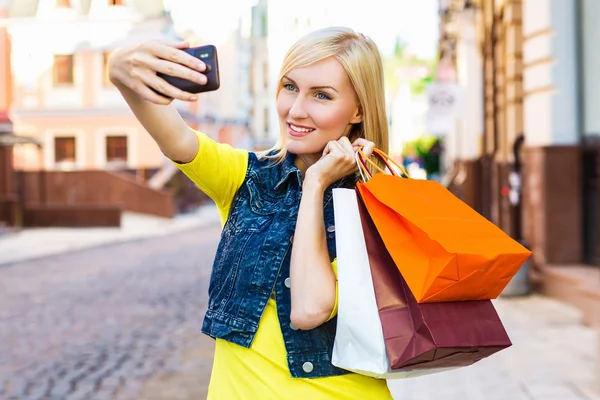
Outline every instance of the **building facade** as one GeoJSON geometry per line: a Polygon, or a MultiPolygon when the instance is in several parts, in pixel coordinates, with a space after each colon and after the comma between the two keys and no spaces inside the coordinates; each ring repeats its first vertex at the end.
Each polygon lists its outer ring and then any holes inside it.
{"type": "MultiPolygon", "coordinates": [[[[40,143],[33,139],[14,135],[12,122],[9,116],[9,111],[12,100],[12,87],[10,63],[11,57],[11,41],[6,27],[0,25],[0,59],[5,61],[0,63],[0,168],[0,233],[18,223],[19,215],[19,205],[16,178],[16,172],[14,168],[14,146],[30,145],[39,147],[40,143]]],[[[0,0],[0,21],[9,16],[9,5],[7,0],[0,0]]]]}
{"type": "Polygon", "coordinates": [[[12,94],[11,115],[16,133],[36,138],[44,145],[41,153],[32,147],[24,146],[15,150],[15,168],[22,170],[71,170],[116,169],[141,170],[156,169],[162,165],[163,159],[157,147],[132,115],[118,91],[107,79],[107,61],[110,51],[121,45],[138,40],[174,36],[169,34],[170,19],[164,12],[159,1],[136,3],[126,0],[66,0],[62,1],[42,0],[38,2],[26,1],[12,1],[8,29],[12,44],[12,94]]]}
{"type": "Polygon", "coordinates": [[[256,148],[266,149],[272,146],[274,142],[270,134],[270,118],[271,108],[274,98],[269,90],[269,54],[267,40],[269,31],[268,20],[268,0],[259,0],[257,4],[252,7],[251,16],[251,35],[252,57],[250,69],[250,88],[253,100],[251,110],[251,129],[253,142],[256,148]]]}
{"type": "MultiPolygon", "coordinates": [[[[9,225],[60,224],[93,224],[99,222],[82,220],[91,207],[112,207],[111,215],[116,216],[120,206],[124,210],[168,216],[173,215],[173,195],[178,210],[187,209],[205,200],[189,182],[183,182],[174,165],[163,156],[158,147],[134,116],[118,91],[108,80],[107,61],[111,51],[121,46],[153,39],[188,40],[192,46],[207,44],[206,40],[189,32],[176,32],[174,23],[162,0],[143,1],[127,0],[5,0],[0,3],[0,52],[7,56],[0,58],[0,80],[5,83],[0,89],[0,116],[9,115],[11,129],[20,137],[0,139],[0,165],[11,165],[11,174],[0,172],[0,224],[7,220],[9,225]],[[105,188],[94,195],[85,184],[90,179],[101,179],[105,188]],[[143,209],[143,196],[157,198],[157,210],[143,209]],[[57,212],[48,220],[48,207],[64,209],[62,214],[57,212]],[[4,218],[4,209],[10,209],[10,218],[4,218]],[[18,171],[19,179],[14,179],[14,170],[18,171]],[[124,187],[136,194],[128,195],[124,187]],[[165,185],[172,190],[163,193],[165,185]],[[67,180],[72,187],[64,188],[67,180]],[[8,147],[6,143],[20,144],[8,147]]],[[[249,84],[250,46],[248,28],[241,23],[220,43],[216,43],[219,55],[221,86],[218,91],[202,94],[199,101],[194,103],[175,101],[174,105],[190,126],[203,131],[216,140],[240,147],[247,145],[251,99],[249,84]]]]}
{"type": "Polygon", "coordinates": [[[543,292],[569,300],[586,310],[586,322],[597,325],[600,321],[600,308],[596,307],[600,285],[589,284],[598,280],[600,261],[600,222],[598,210],[598,166],[600,127],[600,72],[596,65],[600,51],[595,43],[600,31],[595,18],[600,16],[600,3],[593,0],[562,1],[558,0],[450,0],[440,2],[441,30],[440,57],[450,61],[456,70],[457,81],[466,91],[469,105],[445,139],[454,176],[450,187],[484,215],[514,237],[525,242],[534,252],[531,278],[543,292]]]}
{"type": "MultiPolygon", "coordinates": [[[[142,176],[165,165],[165,160],[155,143],[134,117],[117,90],[107,79],[107,59],[111,51],[120,46],[150,39],[182,40],[182,35],[174,31],[174,25],[161,0],[144,1],[122,0],[28,0],[12,2],[7,26],[12,42],[12,95],[11,116],[17,133],[37,138],[43,145],[43,154],[28,146],[15,150],[15,168],[25,170],[77,170],[107,169],[139,171],[142,176]]],[[[218,46],[221,80],[221,88],[215,92],[203,94],[197,103],[175,102],[177,108],[190,126],[203,130],[215,139],[236,145],[247,137],[250,102],[248,68],[250,61],[249,41],[237,29],[229,34],[226,41],[218,46]]],[[[194,45],[204,44],[203,38],[187,38],[194,45]]]]}

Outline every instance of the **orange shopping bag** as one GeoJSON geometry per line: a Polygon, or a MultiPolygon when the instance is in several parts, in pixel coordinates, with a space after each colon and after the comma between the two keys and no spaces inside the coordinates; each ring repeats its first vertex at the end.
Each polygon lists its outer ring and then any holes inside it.
{"type": "MultiPolygon", "coordinates": [[[[359,151],[356,158],[365,183],[359,182],[357,188],[370,215],[389,252],[416,299],[419,303],[470,300],[489,300],[497,297],[532,253],[455,196],[438,182],[412,179],[378,172],[372,178],[365,161],[382,171],[359,151]]],[[[384,162],[393,175],[395,170],[390,162],[408,176],[405,171],[384,153],[376,149],[374,154],[384,162]]]]}

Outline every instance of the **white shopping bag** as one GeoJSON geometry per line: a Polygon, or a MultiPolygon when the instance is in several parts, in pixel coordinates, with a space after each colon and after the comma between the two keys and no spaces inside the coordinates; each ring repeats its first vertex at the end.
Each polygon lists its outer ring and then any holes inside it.
{"type": "Polygon", "coordinates": [[[427,369],[406,371],[392,371],[387,356],[383,332],[376,301],[371,272],[358,206],[355,189],[333,189],[334,213],[336,229],[336,239],[338,274],[338,305],[337,328],[332,357],[332,365],[360,374],[382,379],[395,379],[419,376],[447,370],[454,368],[427,369]]]}

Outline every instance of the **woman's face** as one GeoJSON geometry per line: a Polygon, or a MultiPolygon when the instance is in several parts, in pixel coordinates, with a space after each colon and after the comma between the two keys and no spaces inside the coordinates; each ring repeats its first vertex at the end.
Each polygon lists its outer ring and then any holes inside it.
{"type": "Polygon", "coordinates": [[[329,141],[337,140],[348,133],[352,125],[361,122],[362,118],[354,90],[348,77],[341,64],[335,58],[331,57],[305,67],[292,70],[282,79],[280,92],[277,101],[277,107],[282,137],[288,151],[314,163],[321,158],[322,152],[329,141]]]}

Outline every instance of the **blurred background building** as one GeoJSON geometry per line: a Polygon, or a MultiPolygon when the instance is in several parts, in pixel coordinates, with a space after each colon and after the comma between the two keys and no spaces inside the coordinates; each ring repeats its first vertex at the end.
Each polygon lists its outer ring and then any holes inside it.
{"type": "Polygon", "coordinates": [[[600,112],[600,72],[597,67],[600,3],[594,0],[561,1],[557,0],[441,0],[440,5],[440,62],[455,70],[455,82],[465,91],[465,108],[457,116],[444,138],[445,160],[448,170],[448,182],[454,192],[515,238],[524,240],[534,253],[534,266],[530,276],[543,292],[567,300],[586,311],[586,323],[600,324],[600,261],[599,164],[600,112]]]}
{"type": "MultiPolygon", "coordinates": [[[[192,45],[203,45],[207,41],[191,32],[175,32],[173,21],[162,0],[143,1],[123,0],[22,0],[0,2],[3,14],[0,41],[3,56],[0,67],[6,90],[2,90],[0,107],[12,134],[20,138],[19,145],[7,147],[4,165],[12,165],[11,177],[6,179],[5,191],[10,193],[10,204],[0,218],[7,225],[85,225],[102,223],[117,224],[119,209],[168,216],[194,207],[205,200],[162,155],[154,142],[135,118],[117,90],[107,79],[107,58],[115,47],[150,39],[189,40],[192,45]],[[100,216],[100,208],[114,217],[100,216]],[[99,218],[89,217],[93,210],[99,218]]],[[[197,103],[176,102],[176,106],[190,126],[203,131],[216,140],[241,147],[248,146],[249,118],[251,103],[249,68],[251,55],[251,44],[248,36],[249,24],[240,22],[218,47],[222,85],[219,91],[203,95],[197,103]]]]}
{"type": "MultiPolygon", "coordinates": [[[[169,216],[192,209],[207,200],[160,152],[156,145],[135,118],[116,89],[107,79],[107,62],[110,52],[120,46],[149,39],[188,40],[192,46],[210,43],[217,45],[222,87],[217,91],[203,94],[196,103],[174,102],[180,113],[191,127],[201,130],[217,141],[248,149],[264,149],[273,145],[280,135],[275,106],[278,73],[285,53],[295,40],[312,30],[331,25],[345,25],[367,33],[372,32],[385,57],[386,90],[392,135],[390,154],[400,161],[407,143],[412,142],[407,159],[420,160],[415,151],[425,130],[427,107],[425,85],[434,70],[435,38],[435,2],[420,3],[421,14],[430,17],[428,35],[413,33],[412,48],[407,48],[398,35],[414,22],[411,18],[382,13],[377,23],[364,17],[376,4],[365,4],[350,8],[341,0],[296,3],[280,0],[237,0],[233,3],[206,4],[193,1],[143,0],[2,0],[0,25],[1,77],[5,85],[0,94],[0,110],[6,129],[2,161],[4,178],[1,191],[0,222],[13,226],[118,224],[121,210],[169,216]],[[430,37],[430,46],[413,45],[430,37]]],[[[383,8],[384,0],[373,0],[383,8]]]]}
{"type": "Polygon", "coordinates": [[[36,138],[43,144],[43,153],[26,145],[15,151],[15,168],[22,170],[48,170],[130,169],[143,174],[160,166],[159,150],[142,128],[135,120],[118,92],[107,79],[107,61],[110,51],[119,45],[144,39],[175,35],[163,33],[169,29],[169,19],[162,9],[160,1],[138,2],[134,5],[127,1],[40,0],[40,1],[11,1],[9,33],[12,43],[12,95],[11,115],[16,133],[36,138]]]}

